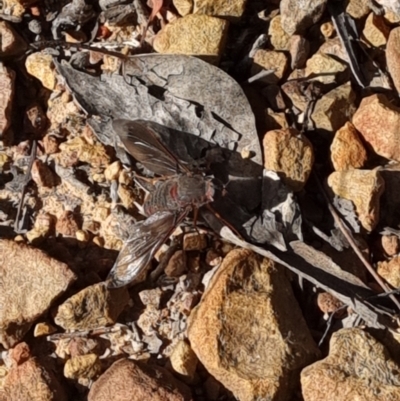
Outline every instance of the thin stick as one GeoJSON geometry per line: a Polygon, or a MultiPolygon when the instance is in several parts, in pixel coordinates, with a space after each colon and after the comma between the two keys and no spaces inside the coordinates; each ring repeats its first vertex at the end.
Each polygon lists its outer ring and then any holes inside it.
{"type": "Polygon", "coordinates": [[[353,250],[362,262],[369,272],[374,278],[383,290],[390,298],[400,311],[400,303],[391,291],[388,285],[385,283],[362,253],[358,247],[351,233],[348,228],[344,225],[342,220],[338,214],[336,210],[332,205],[321,183],[316,174],[315,175],[316,179],[319,187],[326,201],[329,210],[335,222],[349,243],[353,250]]]}

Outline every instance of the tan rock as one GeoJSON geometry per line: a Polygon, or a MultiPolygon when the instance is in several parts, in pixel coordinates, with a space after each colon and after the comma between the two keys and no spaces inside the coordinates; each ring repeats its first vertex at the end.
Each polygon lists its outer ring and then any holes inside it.
{"type": "Polygon", "coordinates": [[[294,129],[288,129],[274,130],[266,133],[263,140],[264,158],[264,168],[268,170],[272,170],[279,173],[286,185],[294,191],[299,191],[303,188],[307,181],[311,172],[314,160],[314,155],[312,145],[307,138],[294,129]]]}
{"type": "Polygon", "coordinates": [[[189,320],[188,337],[193,350],[208,372],[224,385],[241,401],[248,401],[258,399],[288,399],[297,380],[299,368],[308,364],[318,355],[318,351],[309,333],[305,322],[282,269],[276,268],[272,262],[266,259],[261,259],[249,251],[241,249],[229,253],[212,279],[200,304],[193,310],[189,320]]]}
{"type": "Polygon", "coordinates": [[[253,64],[251,72],[253,76],[258,73],[263,69],[272,71],[272,73],[260,79],[263,83],[276,84],[283,76],[287,68],[288,61],[286,55],[281,52],[260,49],[255,52],[253,59],[253,64]]]}
{"type": "Polygon", "coordinates": [[[122,168],[121,162],[120,161],[116,161],[107,166],[104,172],[104,174],[105,178],[109,181],[118,180],[120,172],[121,172],[122,168]]]}
{"type": "Polygon", "coordinates": [[[335,28],[332,22],[330,21],[323,23],[320,28],[322,35],[326,38],[330,38],[334,36],[335,34],[335,28]]]}
{"type": "Polygon", "coordinates": [[[354,112],[355,108],[354,101],[355,103],[355,94],[351,86],[350,82],[348,82],[330,91],[317,100],[311,117],[317,129],[335,132],[345,124],[354,112]]]}
{"type": "Polygon", "coordinates": [[[185,16],[192,13],[193,7],[193,0],[173,0],[173,3],[176,9],[181,16],[185,16]]]}
{"type": "Polygon", "coordinates": [[[52,135],[48,134],[43,137],[43,144],[44,150],[46,154],[53,154],[58,152],[59,150],[58,141],[56,137],[52,135]]]}
{"type": "Polygon", "coordinates": [[[5,21],[0,21],[0,57],[7,57],[12,56],[17,54],[21,54],[26,50],[27,46],[24,40],[16,33],[11,24],[5,21]]]}
{"type": "Polygon", "coordinates": [[[8,129],[11,123],[12,103],[13,105],[14,92],[15,72],[10,69],[5,67],[3,63],[0,63],[0,139],[5,138],[4,132],[8,129]]]}
{"type": "Polygon", "coordinates": [[[282,24],[283,28],[287,33],[288,35],[292,35],[296,33],[303,33],[306,29],[319,21],[323,14],[326,6],[326,1],[322,0],[305,0],[301,1],[293,0],[282,0],[280,3],[280,13],[282,16],[282,24]]]}
{"type": "Polygon", "coordinates": [[[369,4],[369,0],[349,0],[349,1],[346,7],[346,12],[352,17],[356,19],[360,19],[366,16],[370,11],[369,4]]]}
{"type": "Polygon", "coordinates": [[[344,47],[341,42],[340,38],[338,37],[334,37],[334,38],[326,40],[320,47],[318,51],[318,53],[328,55],[347,63],[349,62],[349,59],[344,47]]]}
{"type": "Polygon", "coordinates": [[[180,340],[175,346],[170,356],[171,365],[173,369],[179,376],[182,380],[189,383],[193,381],[195,374],[198,361],[196,354],[193,351],[188,343],[184,340],[180,340]]]}
{"type": "Polygon", "coordinates": [[[385,54],[386,54],[386,60],[388,69],[394,84],[398,93],[400,93],[400,27],[394,27],[390,32],[385,54]]]}
{"type": "Polygon", "coordinates": [[[268,34],[270,37],[270,41],[272,45],[275,50],[288,50],[289,48],[290,35],[287,34],[282,27],[281,20],[281,15],[277,15],[271,20],[269,25],[268,34]]]}
{"type": "MultiPolygon", "coordinates": [[[[325,314],[337,313],[341,311],[340,310],[345,305],[338,299],[331,294],[327,292],[322,292],[318,294],[317,299],[317,303],[320,310],[325,314]]],[[[342,313],[346,310],[342,309],[342,313]]]]}
{"type": "Polygon", "coordinates": [[[0,240],[0,305],[4,305],[0,309],[0,341],[5,348],[9,348],[21,340],[36,319],[48,310],[54,300],[64,292],[75,279],[75,275],[70,271],[67,265],[49,257],[43,252],[23,244],[7,240],[0,240]],[[12,308],[4,306],[12,304],[12,308]]]}
{"type": "Polygon", "coordinates": [[[65,211],[57,220],[56,225],[56,229],[57,233],[64,235],[62,236],[76,237],[76,233],[80,227],[79,226],[78,215],[70,211],[65,211]]]}
{"type": "Polygon", "coordinates": [[[57,330],[54,326],[47,322],[40,322],[35,325],[34,332],[34,337],[38,337],[45,336],[49,335],[57,331],[57,330]]]}
{"type": "Polygon", "coordinates": [[[92,354],[81,355],[75,356],[68,360],[67,361],[64,366],[64,376],[69,379],[78,379],[82,378],[89,379],[93,379],[101,373],[101,362],[98,356],[92,353],[92,354]]]}
{"type": "Polygon", "coordinates": [[[189,388],[185,385],[174,378],[169,372],[162,368],[157,366],[151,366],[125,359],[121,359],[113,364],[92,386],[88,395],[88,401],[98,401],[123,400],[142,401],[146,400],[159,401],[191,401],[192,399],[189,388]]]}
{"type": "Polygon", "coordinates": [[[194,233],[189,233],[185,235],[184,234],[183,243],[183,249],[186,251],[192,251],[197,250],[197,251],[205,249],[207,246],[207,238],[206,234],[200,234],[196,232],[192,232],[194,233]]]}
{"type": "Polygon", "coordinates": [[[122,204],[127,210],[131,210],[136,208],[135,203],[137,199],[137,191],[135,194],[135,189],[130,186],[125,185],[121,183],[118,187],[118,196],[122,204]]]}
{"type": "Polygon", "coordinates": [[[377,270],[378,274],[386,280],[390,284],[395,288],[400,287],[400,256],[394,256],[391,260],[378,262],[378,266],[377,270]]]}
{"type": "Polygon", "coordinates": [[[393,256],[399,253],[400,247],[400,238],[396,235],[383,235],[381,239],[382,248],[388,256],[393,256]]]}
{"type": "Polygon", "coordinates": [[[45,164],[41,160],[37,159],[32,163],[31,174],[32,180],[36,183],[38,187],[44,187],[51,188],[55,186],[57,181],[55,173],[45,164]]]}
{"type": "Polygon", "coordinates": [[[7,375],[3,380],[3,384],[0,388],[0,401],[56,401],[68,401],[67,395],[54,376],[51,370],[40,364],[36,358],[30,356],[29,349],[25,343],[17,344],[17,347],[10,351],[12,362],[12,366],[7,375]]]}
{"type": "Polygon", "coordinates": [[[38,102],[34,102],[29,105],[26,109],[24,117],[24,131],[31,134],[38,136],[43,132],[46,127],[47,123],[47,118],[45,112],[41,106],[38,102]]]}
{"type": "Polygon", "coordinates": [[[339,82],[339,83],[343,82],[349,78],[349,70],[348,66],[344,63],[336,59],[325,54],[319,53],[315,53],[311,58],[307,60],[305,71],[305,75],[308,77],[312,76],[314,79],[326,84],[336,83],[339,82]]]}
{"type": "Polygon", "coordinates": [[[345,122],[347,123],[336,132],[330,148],[331,154],[331,159],[335,170],[338,171],[362,168],[367,160],[367,154],[365,149],[354,126],[349,122],[345,122]]]}
{"type": "Polygon", "coordinates": [[[177,250],[172,256],[169,260],[166,267],[164,271],[167,276],[172,277],[178,277],[185,273],[187,269],[186,264],[185,252],[181,251],[183,250],[177,250]]]}
{"type": "MultiPolygon", "coordinates": [[[[300,83],[296,78],[291,78],[291,80],[288,80],[284,83],[281,86],[282,91],[287,95],[295,107],[299,110],[304,112],[305,111],[310,100],[308,96],[306,96],[300,83]]],[[[298,71],[300,70],[295,70],[298,71]]]]}
{"type": "Polygon", "coordinates": [[[227,19],[233,21],[237,21],[243,15],[247,1],[248,0],[234,0],[230,1],[220,0],[193,0],[193,14],[202,14],[227,19]]]}
{"type": "Polygon", "coordinates": [[[110,157],[107,153],[105,147],[100,143],[95,143],[97,142],[90,143],[87,139],[82,136],[78,136],[70,140],[59,145],[61,152],[65,154],[60,156],[60,162],[62,158],[69,159],[73,157],[82,162],[87,163],[94,167],[107,167],[110,163],[110,157]]]}
{"type": "Polygon", "coordinates": [[[352,201],[354,203],[360,221],[363,227],[368,231],[372,231],[378,222],[379,218],[380,197],[384,190],[384,181],[378,170],[349,170],[332,173],[328,178],[328,184],[332,189],[336,195],[352,201]]]}
{"type": "Polygon", "coordinates": [[[400,382],[399,367],[394,361],[390,359],[389,352],[369,334],[359,329],[343,329],[333,334],[330,343],[330,349],[328,357],[303,369],[301,376],[302,395],[305,401],[317,401],[321,400],[338,401],[346,401],[359,399],[365,401],[387,400],[400,401],[400,382]]]}
{"type": "Polygon", "coordinates": [[[223,50],[228,27],[228,22],[221,19],[204,15],[200,15],[190,14],[166,25],[155,37],[153,45],[155,50],[160,53],[175,54],[200,55],[219,57],[223,50]]]}
{"type": "Polygon", "coordinates": [[[26,7],[23,5],[21,1],[17,0],[5,0],[3,3],[2,13],[4,13],[4,15],[11,16],[15,17],[19,19],[22,18],[25,12],[26,7]]]}
{"type": "Polygon", "coordinates": [[[271,109],[267,108],[265,111],[265,127],[267,131],[273,130],[276,129],[284,129],[289,128],[289,125],[286,118],[286,114],[283,112],[275,112],[271,109]]]}
{"type": "Polygon", "coordinates": [[[386,24],[384,18],[381,16],[375,15],[374,13],[370,13],[365,23],[363,34],[364,39],[372,45],[376,47],[383,47],[386,43],[389,36],[390,28],[386,24]]]}
{"type": "Polygon", "coordinates": [[[395,106],[382,94],[374,94],[362,100],[359,107],[353,117],[352,121],[355,127],[365,140],[373,149],[378,154],[389,159],[400,161],[400,146],[397,145],[400,143],[400,108],[395,106]]]}
{"type": "Polygon", "coordinates": [[[117,289],[108,290],[105,283],[100,283],[88,287],[82,290],[68,299],[59,306],[55,319],[56,324],[68,330],[88,330],[112,324],[114,324],[117,318],[129,301],[129,294],[125,287],[117,289]]]}
{"type": "Polygon", "coordinates": [[[41,81],[42,85],[46,88],[50,90],[54,90],[56,85],[56,78],[54,72],[54,65],[52,56],[50,54],[46,54],[42,52],[38,52],[30,54],[27,58],[25,62],[25,66],[29,74],[41,81]]]}
{"type": "Polygon", "coordinates": [[[302,68],[305,66],[310,50],[310,44],[308,40],[304,37],[300,35],[294,35],[290,37],[289,44],[289,50],[291,58],[291,68],[294,69],[302,68]]]}

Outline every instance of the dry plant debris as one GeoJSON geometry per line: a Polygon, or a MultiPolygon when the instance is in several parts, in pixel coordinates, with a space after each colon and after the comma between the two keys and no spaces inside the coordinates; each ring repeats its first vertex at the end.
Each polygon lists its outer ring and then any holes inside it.
{"type": "Polygon", "coordinates": [[[65,0],[60,2],[3,0],[0,12],[0,368],[0,401],[192,400],[197,401],[297,400],[400,399],[398,321],[400,270],[400,155],[399,151],[400,103],[400,8],[398,0],[303,0],[246,1],[178,0],[171,1],[65,0]],[[138,265],[137,245],[127,249],[129,241],[152,247],[132,284],[112,289],[108,275],[121,249],[129,250],[130,270],[138,265]],[[177,177],[201,177],[197,182],[210,184],[202,202],[192,194],[194,186],[177,184],[177,177]],[[146,135],[116,129],[115,120],[133,121],[146,135]]]}

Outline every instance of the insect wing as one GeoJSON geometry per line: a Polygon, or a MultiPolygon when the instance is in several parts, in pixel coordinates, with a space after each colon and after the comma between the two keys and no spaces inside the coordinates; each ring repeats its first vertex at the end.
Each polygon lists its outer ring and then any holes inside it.
{"type": "Polygon", "coordinates": [[[158,175],[163,176],[175,175],[180,172],[188,172],[187,168],[176,158],[160,140],[156,131],[150,126],[151,122],[140,120],[130,120],[118,119],[113,121],[112,125],[114,130],[121,139],[129,153],[146,168],[158,175]]]}
{"type": "Polygon", "coordinates": [[[175,228],[187,215],[187,210],[179,215],[169,212],[158,212],[152,215],[145,220],[136,224],[132,234],[126,242],[121,250],[113,267],[107,279],[107,288],[116,288],[126,286],[142,273],[153,257],[156,252],[167,239],[175,228]]]}

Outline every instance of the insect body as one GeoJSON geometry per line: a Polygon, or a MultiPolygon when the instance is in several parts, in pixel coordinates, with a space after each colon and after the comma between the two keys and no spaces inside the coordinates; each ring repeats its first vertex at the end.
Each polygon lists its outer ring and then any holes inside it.
{"type": "Polygon", "coordinates": [[[134,280],[145,268],[151,260],[156,252],[187,215],[191,211],[213,201],[214,187],[210,178],[206,178],[202,175],[191,173],[189,169],[171,153],[160,140],[156,131],[158,124],[140,120],[114,120],[113,125],[114,131],[119,135],[129,153],[147,169],[164,178],[157,181],[143,205],[144,212],[148,218],[135,224],[129,239],[125,243],[107,279],[108,288],[115,288],[125,286],[134,280]]]}

